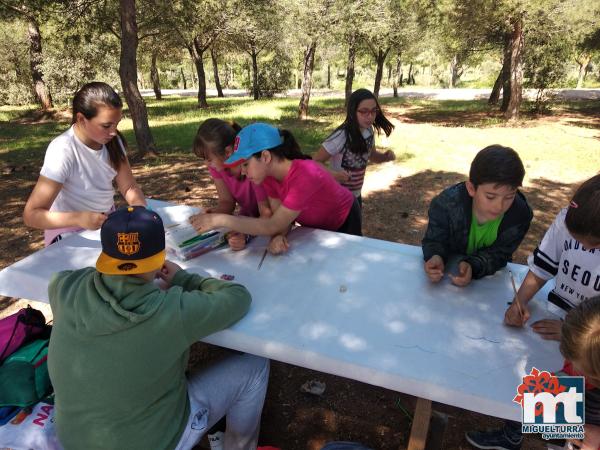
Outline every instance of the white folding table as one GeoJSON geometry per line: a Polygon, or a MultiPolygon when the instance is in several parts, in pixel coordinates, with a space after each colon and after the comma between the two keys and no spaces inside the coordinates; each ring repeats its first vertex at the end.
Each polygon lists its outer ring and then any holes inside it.
{"type": "MultiPolygon", "coordinates": [[[[267,240],[260,237],[253,240],[244,251],[234,252],[227,248],[218,249],[187,261],[175,261],[189,271],[211,276],[232,275],[252,293],[253,301],[249,314],[234,326],[205,338],[206,342],[414,395],[420,398],[410,449],[423,446],[432,400],[488,415],[515,420],[521,419],[520,405],[511,402],[523,377],[533,368],[557,370],[563,365],[557,342],[544,341],[528,327],[517,329],[503,326],[503,314],[514,294],[507,269],[461,288],[452,285],[446,277],[438,284],[431,284],[424,275],[421,248],[413,246],[301,227],[290,232],[290,250],[282,256],[268,255],[258,270],[267,240]]],[[[100,250],[99,232],[86,232],[66,238],[0,271],[0,295],[48,302],[47,285],[52,272],[94,265],[100,250]]],[[[163,218],[166,225],[190,213],[188,207],[169,207],[165,202],[151,202],[152,206],[163,218]]],[[[546,289],[531,303],[532,321],[553,316],[547,308],[546,289]]],[[[509,264],[519,285],[527,270],[525,266],[509,264]]]]}

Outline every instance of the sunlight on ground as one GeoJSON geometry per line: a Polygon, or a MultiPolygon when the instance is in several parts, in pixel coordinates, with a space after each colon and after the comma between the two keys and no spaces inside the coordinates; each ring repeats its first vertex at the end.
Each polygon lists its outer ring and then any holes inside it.
{"type": "Polygon", "coordinates": [[[488,145],[499,144],[514,148],[520,155],[526,167],[525,185],[529,186],[529,180],[542,178],[563,183],[575,183],[591,177],[600,170],[600,138],[598,129],[576,126],[577,122],[551,121],[545,120],[533,121],[531,126],[517,127],[507,127],[501,126],[484,128],[450,127],[427,124],[403,123],[396,119],[392,119],[396,127],[390,138],[378,137],[378,146],[392,148],[398,157],[407,152],[415,156],[402,162],[370,165],[363,189],[363,194],[367,195],[371,192],[386,189],[399,177],[406,177],[425,170],[464,173],[466,178],[472,160],[478,151],[488,145]]]}

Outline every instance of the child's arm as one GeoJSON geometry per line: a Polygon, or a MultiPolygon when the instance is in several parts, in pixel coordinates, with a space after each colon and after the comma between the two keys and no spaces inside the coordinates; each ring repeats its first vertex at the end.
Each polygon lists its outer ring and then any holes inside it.
{"type": "Polygon", "coordinates": [[[331,156],[324,147],[320,147],[319,149],[312,157],[313,160],[322,164],[333,176],[338,182],[346,182],[350,180],[350,176],[348,172],[344,170],[333,170],[329,165],[325,164],[331,157],[331,156]]]}
{"type": "Polygon", "coordinates": [[[222,179],[216,178],[215,177],[214,182],[217,191],[218,199],[218,205],[214,208],[207,208],[204,212],[211,213],[215,213],[232,214],[235,209],[236,203],[229,191],[225,183],[222,179]]]}
{"type": "MultiPolygon", "coordinates": [[[[249,241],[251,236],[243,233],[235,232],[229,232],[228,235],[228,243],[230,247],[233,251],[239,251],[244,249],[249,241]]],[[[259,213],[259,217],[263,217],[267,218],[272,216],[273,213],[269,204],[268,198],[257,202],[258,206],[259,213]]]]}
{"type": "Polygon", "coordinates": [[[504,323],[508,325],[520,327],[524,325],[530,317],[530,313],[527,305],[533,297],[544,285],[547,281],[535,275],[531,270],[529,270],[517,293],[518,303],[513,299],[513,301],[505,313],[504,323]]]}
{"type": "Polygon", "coordinates": [[[259,216],[267,218],[272,216],[273,215],[273,211],[270,205],[269,199],[267,199],[262,201],[258,201],[258,204],[259,216]]]}
{"type": "Polygon", "coordinates": [[[146,202],[145,197],[141,189],[135,180],[128,160],[126,160],[120,164],[118,172],[115,178],[115,181],[120,193],[126,201],[128,205],[135,206],[146,206],[146,202]]]}
{"type": "Polygon", "coordinates": [[[395,160],[395,155],[394,151],[390,149],[385,152],[381,152],[379,151],[375,148],[374,147],[369,157],[369,161],[376,163],[381,163],[395,160]]]}
{"type": "Polygon", "coordinates": [[[107,216],[105,214],[91,211],[76,211],[68,212],[50,211],[50,208],[64,185],[40,174],[36,184],[26,203],[23,214],[24,223],[28,226],[40,229],[56,229],[66,227],[78,227],[93,230],[99,229],[107,216]]]}
{"type": "Polygon", "coordinates": [[[422,249],[425,261],[429,261],[433,257],[437,255],[443,262],[447,260],[449,251],[450,222],[449,213],[445,204],[441,201],[438,195],[431,202],[428,212],[428,224],[426,232],[422,242],[422,249]]]}
{"type": "Polygon", "coordinates": [[[199,232],[203,232],[222,227],[242,233],[253,235],[261,235],[272,236],[278,234],[286,234],[290,226],[299,215],[300,211],[291,210],[282,205],[276,209],[271,217],[264,217],[254,218],[221,214],[201,214],[191,217],[191,223],[199,232]]]}
{"type": "Polygon", "coordinates": [[[251,296],[247,289],[239,284],[189,273],[173,263],[166,261],[160,275],[172,288],[166,292],[168,304],[177,304],[180,309],[180,316],[183,328],[189,343],[194,342],[208,335],[229,327],[243,317],[249,309],[251,301],[251,296]]]}

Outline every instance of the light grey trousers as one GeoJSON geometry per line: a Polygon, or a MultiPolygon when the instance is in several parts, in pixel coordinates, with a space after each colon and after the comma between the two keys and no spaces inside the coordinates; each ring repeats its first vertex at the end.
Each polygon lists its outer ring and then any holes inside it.
{"type": "Polygon", "coordinates": [[[268,383],[269,369],[269,359],[247,354],[230,356],[193,376],[188,380],[188,392],[191,410],[189,419],[176,450],[188,450],[193,448],[210,428],[224,416],[226,416],[226,430],[224,436],[224,450],[256,450],[260,425],[260,420],[268,383]]]}

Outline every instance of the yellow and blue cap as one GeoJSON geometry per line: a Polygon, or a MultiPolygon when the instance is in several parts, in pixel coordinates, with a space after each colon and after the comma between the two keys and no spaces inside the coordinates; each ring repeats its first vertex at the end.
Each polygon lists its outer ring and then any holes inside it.
{"type": "Polygon", "coordinates": [[[121,208],[110,214],[103,224],[101,230],[101,237],[102,251],[96,263],[96,269],[102,273],[112,275],[127,275],[144,273],[159,269],[163,266],[165,259],[165,237],[162,219],[154,212],[149,210],[142,206],[130,206],[121,208]]]}
{"type": "Polygon", "coordinates": [[[234,142],[233,154],[223,163],[227,167],[234,167],[244,162],[256,153],[277,147],[283,143],[283,139],[280,134],[277,128],[265,123],[256,122],[243,128],[237,135],[234,142]]]}

